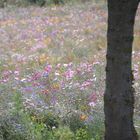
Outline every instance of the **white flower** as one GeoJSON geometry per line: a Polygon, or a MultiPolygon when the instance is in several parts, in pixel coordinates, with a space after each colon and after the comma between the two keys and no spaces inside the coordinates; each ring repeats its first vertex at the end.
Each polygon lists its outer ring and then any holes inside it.
{"type": "Polygon", "coordinates": [[[57,76],[61,75],[57,72],[55,72],[55,75],[57,76]]]}
{"type": "Polygon", "coordinates": [[[57,127],[53,126],[52,129],[55,129],[57,127]]]}
{"type": "Polygon", "coordinates": [[[92,107],[94,107],[96,105],[95,102],[89,102],[89,106],[92,107]]]}

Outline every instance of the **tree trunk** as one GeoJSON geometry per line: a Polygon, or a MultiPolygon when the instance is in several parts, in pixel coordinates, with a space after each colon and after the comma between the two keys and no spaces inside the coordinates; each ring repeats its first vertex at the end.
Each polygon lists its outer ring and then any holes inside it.
{"type": "Polygon", "coordinates": [[[138,6],[139,0],[108,0],[108,23],[107,42],[108,46],[107,50],[107,54],[106,59],[107,57],[106,76],[106,89],[104,97],[104,101],[105,123],[105,140],[138,140],[137,134],[134,127],[133,120],[134,99],[133,94],[134,91],[132,87],[133,81],[131,61],[132,59],[132,51],[133,35],[133,31],[134,23],[136,12],[138,6]]]}

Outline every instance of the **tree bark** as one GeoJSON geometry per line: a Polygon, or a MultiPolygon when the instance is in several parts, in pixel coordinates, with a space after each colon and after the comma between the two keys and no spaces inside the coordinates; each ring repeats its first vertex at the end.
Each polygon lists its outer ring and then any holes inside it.
{"type": "Polygon", "coordinates": [[[134,90],[132,86],[133,84],[132,68],[131,64],[132,60],[132,51],[133,35],[133,31],[134,23],[136,12],[138,6],[139,0],[108,0],[108,23],[107,42],[107,46],[108,44],[106,59],[107,59],[106,72],[106,89],[104,97],[104,102],[105,124],[105,140],[138,140],[137,134],[134,127],[133,120],[134,100],[134,96],[133,94],[134,90]]]}

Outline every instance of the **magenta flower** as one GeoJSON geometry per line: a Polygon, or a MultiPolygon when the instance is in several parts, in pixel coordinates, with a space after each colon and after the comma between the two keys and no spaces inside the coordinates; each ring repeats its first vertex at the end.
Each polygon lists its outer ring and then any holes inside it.
{"type": "Polygon", "coordinates": [[[37,72],[33,74],[32,79],[32,80],[36,80],[40,79],[42,74],[39,72],[37,72]]]}
{"type": "Polygon", "coordinates": [[[50,73],[52,69],[52,65],[48,65],[45,67],[45,71],[48,73],[50,73]]]}
{"type": "Polygon", "coordinates": [[[65,75],[67,80],[72,79],[74,76],[75,72],[72,70],[70,69],[66,71],[65,75]]]}
{"type": "Polygon", "coordinates": [[[81,84],[83,85],[80,85],[80,89],[83,90],[91,85],[93,83],[90,81],[85,81],[81,84]]]}

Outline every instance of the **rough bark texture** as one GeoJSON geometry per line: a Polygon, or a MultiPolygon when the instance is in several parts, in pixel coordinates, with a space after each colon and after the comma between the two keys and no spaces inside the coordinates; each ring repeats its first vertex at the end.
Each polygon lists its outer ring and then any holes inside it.
{"type": "Polygon", "coordinates": [[[104,101],[105,123],[105,140],[138,140],[137,134],[134,127],[133,120],[134,99],[133,94],[134,91],[132,87],[133,81],[132,70],[131,66],[132,54],[133,32],[133,29],[136,11],[138,6],[139,0],[108,0],[108,28],[107,39],[108,43],[107,54],[106,59],[107,57],[106,76],[106,89],[104,97],[104,101]]]}

